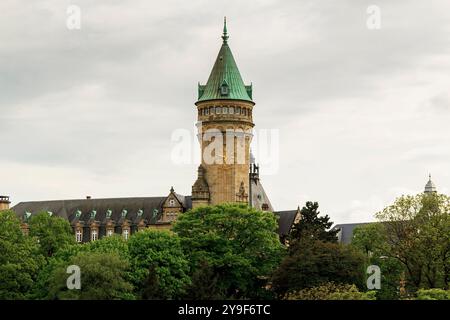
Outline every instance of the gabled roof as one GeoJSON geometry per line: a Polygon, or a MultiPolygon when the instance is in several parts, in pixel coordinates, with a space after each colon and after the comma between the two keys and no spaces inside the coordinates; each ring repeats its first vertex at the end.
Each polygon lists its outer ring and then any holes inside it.
{"type": "Polygon", "coordinates": [[[206,85],[199,85],[198,92],[199,90],[198,102],[210,100],[223,100],[223,99],[252,101],[252,85],[245,86],[228,43],[228,38],[225,19],[224,25],[223,42],[216,60],[207,82],[206,85]],[[223,86],[226,87],[225,93],[221,90],[223,86]]]}
{"type": "Polygon", "coordinates": [[[289,210],[287,211],[280,211],[274,212],[279,218],[278,217],[278,222],[279,228],[278,232],[279,236],[288,235],[294,223],[295,218],[298,212],[298,210],[289,210]]]}

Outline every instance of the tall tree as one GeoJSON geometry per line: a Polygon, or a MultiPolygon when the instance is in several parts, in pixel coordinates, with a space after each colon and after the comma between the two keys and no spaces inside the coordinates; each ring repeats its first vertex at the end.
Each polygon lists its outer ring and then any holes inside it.
{"type": "Polygon", "coordinates": [[[299,240],[303,238],[308,238],[328,242],[337,242],[337,236],[338,230],[329,230],[333,224],[328,215],[323,216],[319,216],[320,211],[318,211],[319,205],[317,202],[312,202],[308,201],[300,211],[300,218],[298,222],[294,224],[288,238],[290,244],[294,245],[299,240]]]}
{"type": "Polygon", "coordinates": [[[113,253],[80,252],[65,263],[60,264],[53,272],[50,281],[47,298],[52,299],[98,300],[129,299],[134,299],[132,292],[133,287],[127,279],[127,271],[129,267],[129,262],[121,258],[118,254],[113,253]],[[71,289],[67,287],[67,280],[70,275],[67,272],[67,267],[73,265],[80,268],[80,279],[81,289],[71,289]]]}
{"type": "Polygon", "coordinates": [[[210,271],[208,276],[216,282],[214,288],[216,296],[222,294],[222,298],[256,298],[267,293],[264,288],[268,278],[279,263],[283,252],[283,247],[276,232],[277,228],[276,218],[272,213],[259,211],[246,205],[230,204],[222,204],[214,206],[202,206],[185,213],[177,221],[173,229],[179,236],[184,249],[188,256],[191,263],[191,269],[194,273],[202,268],[206,268],[210,271]]]}
{"type": "Polygon", "coordinates": [[[396,259],[405,267],[409,291],[415,291],[419,288],[430,288],[441,287],[448,288],[450,275],[450,197],[445,195],[424,193],[414,196],[403,196],[397,199],[393,204],[377,214],[377,218],[382,221],[385,228],[386,246],[386,256],[396,259]]]}
{"type": "Polygon", "coordinates": [[[58,249],[74,244],[75,240],[72,229],[69,222],[63,218],[51,215],[46,212],[43,212],[31,217],[29,223],[29,235],[38,239],[42,254],[47,257],[51,257],[58,249]]]}
{"type": "MultiPolygon", "coordinates": [[[[72,292],[66,292],[63,272],[78,255],[91,253],[96,254],[102,254],[114,256],[118,256],[121,262],[126,265],[130,266],[129,260],[128,245],[126,241],[119,235],[115,235],[108,237],[104,237],[98,240],[84,244],[75,244],[66,246],[57,250],[52,256],[47,259],[47,263],[40,271],[33,290],[33,299],[50,299],[63,298],[84,299],[86,293],[81,294],[72,292]],[[60,277],[55,283],[54,278],[58,273],[60,277]],[[49,292],[50,286],[53,291],[49,292]]],[[[130,268],[125,268],[121,276],[125,282],[131,282],[131,272],[130,268]]],[[[107,290],[109,285],[107,283],[103,289],[98,290],[107,290]]],[[[128,298],[128,293],[123,297],[128,298]]],[[[67,279],[68,274],[64,275],[67,279]]],[[[115,264],[113,260],[112,267],[115,264]]],[[[113,270],[112,272],[117,272],[113,270]]]]}
{"type": "Polygon", "coordinates": [[[319,241],[320,240],[302,239],[291,249],[291,253],[285,257],[277,270],[273,275],[272,280],[272,285],[273,289],[279,296],[283,296],[287,293],[319,286],[325,283],[332,282],[339,284],[354,284],[363,289],[364,279],[364,256],[352,247],[335,243],[319,241]]]}
{"type": "Polygon", "coordinates": [[[136,288],[136,294],[141,297],[147,299],[176,299],[181,297],[184,293],[186,288],[190,283],[190,279],[188,275],[189,267],[188,262],[184,254],[178,237],[168,231],[148,230],[144,230],[139,232],[132,236],[128,242],[132,269],[133,282],[136,288]]]}
{"type": "Polygon", "coordinates": [[[381,288],[376,290],[376,298],[382,300],[391,300],[400,298],[400,293],[399,289],[403,273],[405,269],[397,259],[387,256],[387,245],[384,225],[381,223],[370,223],[355,228],[354,230],[351,244],[363,253],[366,257],[367,266],[372,265],[376,265],[380,267],[381,273],[381,288]]]}
{"type": "Polygon", "coordinates": [[[20,227],[20,222],[13,211],[0,211],[0,299],[24,299],[28,298],[36,279],[39,269],[44,265],[44,258],[40,253],[38,244],[35,238],[29,237],[24,235],[20,227]]]}

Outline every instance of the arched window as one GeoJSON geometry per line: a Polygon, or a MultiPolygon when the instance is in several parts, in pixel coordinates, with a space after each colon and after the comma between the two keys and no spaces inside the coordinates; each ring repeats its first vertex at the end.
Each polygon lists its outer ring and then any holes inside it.
{"type": "Polygon", "coordinates": [[[221,114],[221,107],[216,107],[215,110],[216,115],[217,114],[221,114]]]}
{"type": "Polygon", "coordinates": [[[229,114],[234,114],[235,109],[232,105],[229,109],[229,114]]]}
{"type": "Polygon", "coordinates": [[[98,238],[98,231],[95,229],[94,228],[91,232],[91,241],[96,241],[98,238]]]}
{"type": "Polygon", "coordinates": [[[240,115],[241,113],[241,107],[237,107],[236,112],[236,114],[240,115]]]}
{"type": "Polygon", "coordinates": [[[222,112],[224,114],[228,114],[228,107],[223,107],[222,112]]]}
{"type": "Polygon", "coordinates": [[[247,109],[245,108],[243,108],[243,115],[246,116],[247,116],[247,109]]]}
{"type": "Polygon", "coordinates": [[[214,114],[214,107],[210,106],[212,107],[209,107],[209,110],[211,115],[214,114]]]}
{"type": "Polygon", "coordinates": [[[82,241],[82,232],[79,228],[77,231],[76,229],[76,242],[81,243],[82,241]]]}

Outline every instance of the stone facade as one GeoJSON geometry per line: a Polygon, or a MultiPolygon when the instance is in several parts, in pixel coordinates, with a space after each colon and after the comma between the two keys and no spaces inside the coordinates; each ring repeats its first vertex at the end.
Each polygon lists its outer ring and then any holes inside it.
{"type": "Polygon", "coordinates": [[[0,196],[0,211],[3,210],[8,210],[10,205],[10,203],[9,196],[0,196]]]}
{"type": "Polygon", "coordinates": [[[219,100],[211,102],[197,102],[198,116],[198,138],[200,145],[203,173],[203,177],[209,189],[210,197],[207,202],[203,199],[193,199],[193,207],[203,204],[213,205],[226,202],[235,202],[248,203],[249,197],[250,144],[252,139],[252,129],[254,125],[252,119],[252,111],[254,103],[240,101],[219,100]]]}

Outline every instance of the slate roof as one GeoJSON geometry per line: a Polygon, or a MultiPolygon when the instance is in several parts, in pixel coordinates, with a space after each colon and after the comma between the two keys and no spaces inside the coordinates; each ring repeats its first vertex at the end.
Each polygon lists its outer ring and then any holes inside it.
{"type": "Polygon", "coordinates": [[[251,206],[259,210],[263,210],[262,206],[267,203],[268,207],[267,211],[272,211],[273,213],[273,208],[271,203],[259,179],[251,179],[250,183],[251,183],[251,206]]]}
{"type": "Polygon", "coordinates": [[[368,223],[358,223],[338,224],[334,226],[333,226],[332,230],[340,229],[341,230],[339,234],[338,235],[338,239],[340,243],[346,244],[350,244],[352,240],[353,236],[353,232],[356,227],[364,225],[370,224],[370,222],[368,223]]]}
{"type": "Polygon", "coordinates": [[[278,226],[279,224],[278,234],[281,236],[289,234],[290,231],[294,223],[294,221],[298,211],[296,210],[290,210],[286,211],[280,211],[274,212],[278,217],[278,226]]]}
{"type": "MultiPolygon", "coordinates": [[[[91,220],[91,213],[96,210],[95,221],[104,221],[108,210],[112,210],[111,219],[117,222],[124,220],[122,214],[126,209],[126,219],[133,221],[137,220],[139,210],[144,211],[141,217],[151,223],[155,223],[161,212],[162,205],[167,196],[163,197],[143,197],[121,198],[91,199],[58,200],[50,201],[41,201],[21,202],[12,208],[20,218],[27,212],[34,214],[44,211],[49,211],[56,215],[67,219],[71,222],[75,220],[77,210],[81,211],[81,216],[76,220],[85,221],[91,220]],[[158,210],[158,216],[154,218],[153,213],[154,209],[158,210]]],[[[181,196],[177,195],[185,208],[189,210],[192,206],[190,196],[181,196]]]]}

